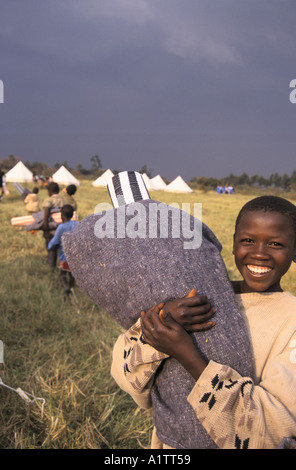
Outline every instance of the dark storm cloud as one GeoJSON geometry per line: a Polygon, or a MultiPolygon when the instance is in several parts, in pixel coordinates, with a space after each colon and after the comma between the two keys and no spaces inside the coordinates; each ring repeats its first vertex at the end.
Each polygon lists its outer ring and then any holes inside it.
{"type": "Polygon", "coordinates": [[[170,179],[180,174],[186,179],[200,175],[221,177],[230,173],[269,174],[273,172],[290,173],[294,170],[294,135],[296,106],[289,102],[289,82],[296,77],[295,4],[293,0],[206,0],[44,0],[11,0],[2,2],[0,21],[0,78],[5,86],[5,103],[0,105],[0,159],[12,153],[27,161],[44,161],[49,164],[66,160],[73,167],[80,163],[90,166],[90,157],[96,153],[100,154],[104,167],[114,169],[139,169],[144,164],[170,179]]]}

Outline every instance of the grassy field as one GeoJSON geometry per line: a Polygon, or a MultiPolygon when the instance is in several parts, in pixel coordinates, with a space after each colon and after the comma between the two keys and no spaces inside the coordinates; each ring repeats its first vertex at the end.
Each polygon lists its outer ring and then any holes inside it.
{"type": "MultiPolygon", "coordinates": [[[[152,426],[151,413],[139,410],[132,400],[117,387],[110,375],[110,368],[113,344],[121,330],[117,324],[76,287],[75,293],[77,301],[74,306],[64,300],[57,273],[52,275],[46,262],[45,244],[41,232],[33,235],[20,228],[13,227],[10,222],[11,217],[26,215],[22,200],[12,185],[7,185],[10,192],[0,204],[1,230],[0,336],[4,344],[4,363],[0,364],[0,376],[4,383],[15,389],[19,387],[36,396],[46,400],[43,411],[40,400],[28,405],[15,393],[0,386],[0,448],[15,449],[140,449],[149,447],[152,426]]],[[[201,202],[204,222],[212,229],[223,244],[222,255],[232,279],[239,279],[232,258],[232,237],[235,218],[240,207],[255,195],[219,195],[214,192],[203,192],[196,190],[193,194],[183,195],[158,192],[150,194],[154,199],[168,203],[201,202]]],[[[82,181],[76,196],[80,220],[93,212],[97,203],[110,202],[107,190],[92,187],[89,181],[82,181]]],[[[283,287],[296,295],[294,266],[284,279],[283,287]]],[[[42,201],[48,194],[43,189],[39,194],[42,201]]]]}

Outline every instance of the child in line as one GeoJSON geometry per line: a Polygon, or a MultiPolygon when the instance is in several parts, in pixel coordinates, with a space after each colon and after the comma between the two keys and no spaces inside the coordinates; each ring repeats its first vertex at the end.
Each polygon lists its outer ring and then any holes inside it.
{"type": "Polygon", "coordinates": [[[71,205],[74,209],[76,212],[77,210],[77,203],[75,199],[74,198],[74,194],[76,193],[77,189],[76,185],[72,184],[71,184],[62,190],[60,194],[61,194],[65,201],[65,204],[67,204],[71,205]]]}
{"type": "Polygon", "coordinates": [[[40,202],[38,193],[39,191],[38,187],[35,187],[32,192],[27,195],[24,200],[25,207],[28,213],[31,214],[32,214],[36,213],[40,211],[39,202],[40,202]]]}
{"type": "MultiPolygon", "coordinates": [[[[248,202],[241,210],[237,218],[233,243],[233,249],[236,265],[243,279],[232,283],[241,311],[248,326],[253,349],[256,372],[255,380],[241,376],[226,364],[218,364],[211,360],[207,363],[199,352],[189,332],[216,326],[209,318],[212,314],[209,302],[199,296],[178,299],[153,307],[146,312],[142,312],[141,317],[131,329],[119,337],[114,347],[111,373],[121,388],[131,395],[141,408],[151,408],[150,392],[157,374],[161,372],[160,365],[167,359],[175,358],[190,373],[196,382],[187,399],[199,420],[219,448],[271,449],[278,447],[284,438],[292,440],[296,433],[296,299],[291,293],[282,291],[281,280],[296,257],[296,207],[285,199],[272,196],[263,196],[248,202]]],[[[165,443],[161,443],[154,428],[151,448],[170,448],[165,443]]]]}
{"type": "Polygon", "coordinates": [[[75,283],[75,280],[71,272],[69,267],[63,250],[62,239],[62,235],[66,232],[73,231],[78,224],[78,221],[72,221],[73,214],[74,210],[72,206],[67,204],[62,207],[61,212],[62,222],[57,228],[54,236],[48,244],[48,250],[55,246],[59,246],[59,256],[60,280],[66,294],[69,295],[75,283]]]}
{"type": "Polygon", "coordinates": [[[48,249],[48,245],[50,241],[55,235],[55,229],[51,230],[49,227],[49,221],[52,210],[56,209],[60,209],[66,204],[64,199],[59,193],[60,189],[58,184],[54,182],[50,182],[47,186],[48,196],[44,201],[42,207],[44,211],[44,221],[42,229],[43,231],[43,235],[47,249],[47,258],[49,266],[54,270],[56,268],[57,260],[57,254],[58,248],[53,244],[51,249],[48,249]]]}

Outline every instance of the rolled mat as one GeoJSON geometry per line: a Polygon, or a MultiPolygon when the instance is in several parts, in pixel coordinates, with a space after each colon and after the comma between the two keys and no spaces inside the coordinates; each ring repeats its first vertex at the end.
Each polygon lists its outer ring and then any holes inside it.
{"type": "MultiPolygon", "coordinates": [[[[35,214],[31,215],[15,217],[11,218],[11,224],[14,226],[27,226],[32,224],[36,222],[36,218],[35,214]]],[[[61,212],[59,211],[60,212],[55,212],[51,213],[51,216],[54,221],[58,224],[62,223],[61,212]]],[[[75,211],[71,220],[78,220],[78,217],[75,211]]],[[[43,210],[39,212],[43,213],[43,210]]],[[[35,213],[38,214],[40,213],[35,213]]]]}
{"type": "MultiPolygon", "coordinates": [[[[169,299],[185,296],[194,287],[198,294],[207,295],[216,309],[215,326],[208,331],[192,334],[193,340],[204,357],[232,367],[243,376],[254,377],[253,356],[247,329],[241,314],[220,252],[222,247],[215,235],[205,224],[180,209],[149,198],[142,200],[142,189],[136,190],[138,174],[134,172],[124,172],[113,177],[109,193],[115,206],[116,200],[119,207],[87,216],[74,230],[63,235],[63,246],[67,261],[79,287],[126,330],[139,318],[140,312],[169,299]],[[200,243],[194,248],[187,245],[190,233],[197,240],[200,233],[200,243]],[[157,229],[155,233],[155,211],[157,215],[157,229]],[[180,228],[180,234],[176,237],[176,228],[180,228]]],[[[158,436],[163,442],[175,448],[217,448],[215,444],[205,431],[186,399],[196,382],[173,357],[163,363],[152,390],[153,414],[158,436]]]]}

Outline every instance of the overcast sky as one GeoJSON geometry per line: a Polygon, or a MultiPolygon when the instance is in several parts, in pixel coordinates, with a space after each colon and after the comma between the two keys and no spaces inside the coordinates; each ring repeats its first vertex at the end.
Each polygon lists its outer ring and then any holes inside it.
{"type": "Polygon", "coordinates": [[[123,170],[139,170],[144,164],[156,174],[172,179],[181,174],[186,181],[195,176],[223,177],[231,173],[268,176],[272,173],[291,174],[296,167],[296,104],[290,102],[290,81],[296,78],[296,0],[0,0],[0,78],[4,85],[4,103],[0,103],[0,159],[13,154],[25,161],[42,161],[50,165],[65,161],[74,168],[80,163],[87,168],[91,167],[90,157],[99,154],[104,168],[123,170]]]}

